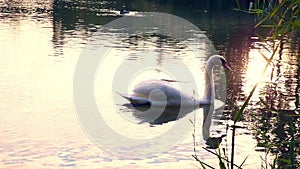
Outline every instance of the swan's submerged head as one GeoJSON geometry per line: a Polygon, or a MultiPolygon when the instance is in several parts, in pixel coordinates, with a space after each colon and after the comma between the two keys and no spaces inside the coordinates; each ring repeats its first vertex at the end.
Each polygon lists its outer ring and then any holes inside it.
{"type": "Polygon", "coordinates": [[[212,67],[216,65],[220,65],[220,66],[222,65],[225,69],[230,70],[231,70],[230,65],[229,67],[227,60],[222,56],[218,55],[214,55],[212,56],[211,56],[207,62],[208,65],[212,67]]]}

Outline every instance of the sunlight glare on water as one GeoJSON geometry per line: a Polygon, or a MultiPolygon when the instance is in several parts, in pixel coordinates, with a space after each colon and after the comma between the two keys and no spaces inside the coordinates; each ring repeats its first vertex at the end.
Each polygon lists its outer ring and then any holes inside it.
{"type": "MultiPolygon", "coordinates": [[[[261,92],[266,88],[273,86],[272,85],[276,85],[277,90],[281,92],[286,94],[287,96],[295,92],[295,86],[283,84],[285,80],[295,81],[297,77],[294,77],[288,74],[293,71],[293,74],[296,74],[297,68],[296,57],[289,53],[288,48],[289,43],[286,43],[281,51],[277,50],[274,55],[273,60],[268,67],[263,77],[261,82],[260,82],[256,91],[253,96],[253,101],[259,101],[259,97],[263,97],[261,96],[267,93],[261,92]],[[290,62],[292,64],[286,64],[290,62]]],[[[246,70],[245,77],[245,85],[243,86],[243,90],[247,95],[251,91],[254,85],[258,82],[263,71],[267,63],[267,59],[271,58],[274,50],[269,46],[271,45],[263,42],[254,43],[254,47],[249,51],[249,61],[248,65],[244,69],[246,70]]],[[[290,110],[296,109],[294,99],[290,97],[286,101],[288,102],[283,101],[285,109],[292,109],[290,110]]],[[[280,45],[278,41],[274,47],[280,45]]],[[[278,103],[280,101],[273,100],[278,103]]]]}

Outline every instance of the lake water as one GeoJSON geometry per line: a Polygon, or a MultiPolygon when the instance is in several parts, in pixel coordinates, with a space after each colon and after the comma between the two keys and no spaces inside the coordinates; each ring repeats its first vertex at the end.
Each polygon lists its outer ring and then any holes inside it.
{"type": "MultiPolygon", "coordinates": [[[[0,55],[1,59],[0,96],[1,134],[0,145],[0,168],[177,168],[196,168],[201,166],[193,159],[194,149],[194,133],[196,144],[197,154],[200,159],[213,166],[217,165],[217,158],[201,147],[209,147],[213,151],[217,142],[221,142],[221,147],[225,149],[230,157],[231,131],[229,126],[233,123],[231,117],[245,101],[267,63],[262,54],[269,58],[272,54],[271,41],[260,41],[259,36],[268,37],[269,29],[253,29],[256,20],[254,16],[229,10],[213,11],[193,7],[143,1],[126,4],[131,10],[129,20],[138,18],[134,22],[141,22],[148,14],[142,11],[157,12],[164,12],[178,16],[195,25],[199,29],[184,31],[193,33],[181,39],[174,34],[162,35],[156,26],[148,26],[138,33],[131,34],[125,29],[118,27],[111,28],[111,22],[121,18],[118,10],[124,5],[124,1],[73,1],[25,1],[1,1],[0,23],[0,55]],[[214,70],[217,98],[225,102],[225,110],[215,111],[222,112],[223,116],[205,117],[206,112],[212,107],[198,109],[182,110],[187,113],[180,119],[162,118],[156,121],[157,116],[147,116],[141,111],[124,106],[128,102],[115,92],[127,93],[140,81],[151,79],[174,79],[182,81],[174,85],[194,97],[200,97],[204,90],[204,65],[209,56],[217,53],[223,55],[232,67],[232,72],[224,71],[219,67],[214,70]],[[75,73],[82,73],[80,59],[91,64],[83,66],[87,71],[92,66],[96,67],[95,76],[85,73],[77,79],[75,73]],[[95,107],[89,105],[87,93],[92,93],[95,101],[95,107]],[[76,95],[78,85],[83,90],[76,95]],[[100,113],[102,118],[96,119],[100,113]],[[195,123],[195,132],[193,126],[191,122],[195,123]],[[76,98],[80,105],[76,104],[76,98]]],[[[267,70],[240,122],[236,134],[235,164],[241,164],[249,154],[243,168],[259,168],[265,155],[262,146],[265,140],[258,132],[270,132],[269,137],[278,144],[289,139],[299,140],[299,131],[293,130],[299,128],[299,38],[296,34],[274,44],[280,44],[274,60],[267,70]],[[261,98],[269,107],[259,103],[261,98]],[[279,116],[269,109],[280,111],[279,116]]],[[[273,153],[278,152],[281,158],[289,158],[290,151],[286,145],[274,147],[273,153]]],[[[158,22],[170,30],[177,30],[174,23],[158,22]]],[[[295,153],[296,161],[300,159],[298,147],[295,153]]],[[[295,148],[300,145],[296,142],[295,148]]]]}

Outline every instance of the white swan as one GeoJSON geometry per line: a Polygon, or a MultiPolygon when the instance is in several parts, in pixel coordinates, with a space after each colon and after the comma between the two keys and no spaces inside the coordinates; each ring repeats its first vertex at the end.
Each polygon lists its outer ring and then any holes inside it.
{"type": "Polygon", "coordinates": [[[212,76],[212,71],[214,66],[218,65],[222,65],[225,69],[231,70],[230,66],[228,65],[226,60],[223,56],[217,55],[212,55],[208,60],[205,67],[206,72],[205,73],[205,90],[204,97],[198,100],[183,93],[177,89],[171,84],[175,80],[167,80],[163,79],[159,80],[149,80],[138,83],[135,87],[133,91],[134,93],[129,95],[121,94],[120,95],[130,101],[134,107],[148,105],[161,106],[159,105],[166,106],[177,106],[175,107],[184,106],[195,106],[195,105],[199,106],[207,104],[212,104],[214,101],[214,84],[212,76]]]}

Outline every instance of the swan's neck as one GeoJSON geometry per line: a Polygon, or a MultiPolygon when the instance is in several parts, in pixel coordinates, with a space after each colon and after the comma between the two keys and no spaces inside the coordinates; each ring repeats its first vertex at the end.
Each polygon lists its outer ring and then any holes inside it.
{"type": "Polygon", "coordinates": [[[213,72],[213,67],[212,63],[208,62],[205,67],[205,90],[204,94],[203,101],[208,101],[206,102],[211,103],[213,102],[215,97],[214,88],[213,72]]]}

